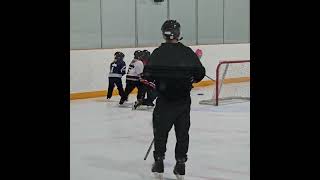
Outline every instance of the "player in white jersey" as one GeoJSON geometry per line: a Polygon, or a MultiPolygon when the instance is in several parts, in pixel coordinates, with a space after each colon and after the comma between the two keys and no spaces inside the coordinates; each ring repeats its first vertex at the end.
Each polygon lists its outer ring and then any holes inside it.
{"type": "Polygon", "coordinates": [[[124,103],[128,98],[129,95],[136,86],[138,89],[137,100],[139,100],[143,98],[142,95],[141,86],[142,86],[140,81],[141,75],[143,72],[143,70],[144,66],[142,60],[141,62],[141,58],[143,54],[143,52],[139,50],[138,50],[134,52],[134,58],[131,62],[129,66],[128,71],[126,77],[126,86],[124,94],[121,98],[120,102],[119,103],[120,105],[124,103]]]}
{"type": "MultiPolygon", "coordinates": [[[[157,98],[157,94],[155,90],[155,86],[154,82],[149,82],[142,74],[140,81],[142,85],[142,89],[141,87],[142,93],[142,97],[143,97],[142,101],[136,101],[132,108],[133,110],[138,109],[136,108],[140,106],[143,105],[150,107],[154,107],[153,101],[157,98]],[[145,95],[147,95],[147,98],[145,98],[145,95]]],[[[144,65],[146,65],[147,64],[151,53],[147,50],[143,50],[143,54],[142,58],[141,58],[144,65]]]]}

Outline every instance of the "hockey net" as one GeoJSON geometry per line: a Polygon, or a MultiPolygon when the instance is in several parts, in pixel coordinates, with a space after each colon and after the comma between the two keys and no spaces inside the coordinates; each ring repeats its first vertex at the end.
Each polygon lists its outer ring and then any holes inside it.
{"type": "Polygon", "coordinates": [[[217,105],[215,106],[226,104],[236,103],[241,102],[250,101],[250,60],[235,60],[233,61],[222,61],[217,65],[216,70],[216,74],[212,98],[207,100],[202,100],[198,103],[208,105],[217,105]]]}

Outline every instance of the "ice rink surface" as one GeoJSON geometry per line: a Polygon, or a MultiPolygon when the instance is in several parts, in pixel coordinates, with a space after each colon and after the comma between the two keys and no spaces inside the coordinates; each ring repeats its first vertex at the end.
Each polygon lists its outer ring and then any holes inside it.
{"type": "MultiPolygon", "coordinates": [[[[74,100],[70,102],[70,172],[71,180],[148,180],[152,179],[151,166],[153,162],[152,151],[151,151],[147,160],[143,160],[145,154],[153,138],[152,129],[152,111],[132,111],[131,107],[125,108],[119,108],[118,104],[119,96],[113,96],[111,102],[105,102],[105,98],[97,98],[82,100],[74,100]]],[[[250,180],[250,102],[225,105],[221,106],[202,105],[198,104],[200,100],[207,99],[212,96],[212,87],[194,88],[191,93],[192,98],[191,113],[190,141],[185,180],[250,180]],[[202,92],[205,95],[197,95],[202,92]]],[[[166,158],[164,162],[165,167],[164,180],[173,180],[175,177],[172,172],[175,162],[174,155],[175,139],[174,128],[171,129],[169,136],[167,146],[166,158]]],[[[129,95],[129,102],[135,101],[137,95],[129,95]]]]}

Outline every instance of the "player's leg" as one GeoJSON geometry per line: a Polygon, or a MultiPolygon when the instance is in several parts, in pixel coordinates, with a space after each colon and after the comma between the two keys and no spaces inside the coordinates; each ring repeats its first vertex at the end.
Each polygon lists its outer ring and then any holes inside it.
{"type": "Polygon", "coordinates": [[[108,87],[107,95],[107,99],[110,99],[112,96],[113,91],[114,87],[114,82],[115,84],[114,79],[115,78],[109,77],[108,80],[109,80],[108,87]]]}
{"type": "Polygon", "coordinates": [[[122,98],[123,97],[125,93],[124,92],[124,91],[122,83],[122,79],[121,78],[117,78],[116,82],[115,83],[119,92],[119,94],[122,98]]]}
{"type": "Polygon", "coordinates": [[[139,106],[143,104],[145,95],[147,90],[147,87],[143,84],[139,82],[136,83],[137,90],[138,88],[137,101],[136,100],[133,106],[133,109],[135,109],[139,106]]]}
{"type": "Polygon", "coordinates": [[[176,140],[177,140],[175,148],[175,154],[176,164],[174,170],[174,174],[179,175],[185,175],[185,163],[187,160],[187,154],[189,146],[189,139],[190,119],[190,111],[191,99],[189,96],[188,98],[181,100],[177,105],[177,106],[176,110],[179,115],[176,119],[174,123],[175,132],[176,136],[176,140]]]}
{"type": "Polygon", "coordinates": [[[119,104],[123,104],[125,100],[126,101],[127,100],[129,95],[135,87],[135,83],[133,81],[129,80],[127,80],[126,83],[126,85],[123,97],[121,97],[121,99],[119,103],[119,104]]]}
{"type": "Polygon", "coordinates": [[[165,99],[159,98],[158,98],[156,102],[156,106],[153,112],[153,123],[154,145],[154,150],[153,154],[155,162],[152,168],[152,172],[157,172],[161,173],[164,171],[163,166],[163,161],[165,157],[166,148],[167,140],[169,132],[173,125],[174,118],[174,114],[172,113],[168,113],[169,110],[172,106],[165,99]]]}
{"type": "Polygon", "coordinates": [[[135,83],[136,88],[137,86],[138,91],[137,96],[137,100],[142,101],[142,99],[143,99],[146,92],[146,89],[144,85],[138,81],[138,82],[135,83]]]}
{"type": "Polygon", "coordinates": [[[150,106],[154,106],[153,100],[154,101],[157,97],[158,95],[156,90],[155,89],[151,89],[151,87],[147,92],[147,99],[145,101],[145,105],[150,106]]]}

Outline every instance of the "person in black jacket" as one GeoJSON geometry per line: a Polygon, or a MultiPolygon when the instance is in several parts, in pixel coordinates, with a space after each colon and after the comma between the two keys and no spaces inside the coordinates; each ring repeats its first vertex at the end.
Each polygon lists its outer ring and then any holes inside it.
{"type": "Polygon", "coordinates": [[[112,96],[113,90],[115,85],[117,86],[119,93],[119,94],[122,98],[124,95],[124,91],[122,83],[122,77],[125,73],[126,69],[126,65],[123,59],[126,56],[121,52],[116,52],[114,55],[114,60],[110,65],[110,70],[108,80],[109,78],[109,82],[107,94],[107,100],[109,100],[112,96]]]}
{"type": "Polygon", "coordinates": [[[153,113],[154,150],[153,154],[155,162],[152,167],[152,172],[159,173],[163,173],[164,171],[163,161],[165,156],[168,134],[174,124],[174,127],[177,141],[175,148],[175,154],[176,164],[174,168],[174,175],[181,176],[185,175],[185,163],[188,159],[187,155],[189,144],[190,112],[191,99],[190,92],[193,87],[192,84],[201,81],[205,75],[205,69],[202,65],[198,57],[191,48],[187,47],[178,41],[183,38],[179,38],[180,34],[180,24],[175,20],[166,20],[161,28],[163,37],[167,41],[161,44],[161,46],[155,49],[150,56],[144,70],[144,75],[147,79],[155,81],[156,89],[158,96],[153,113]]]}

